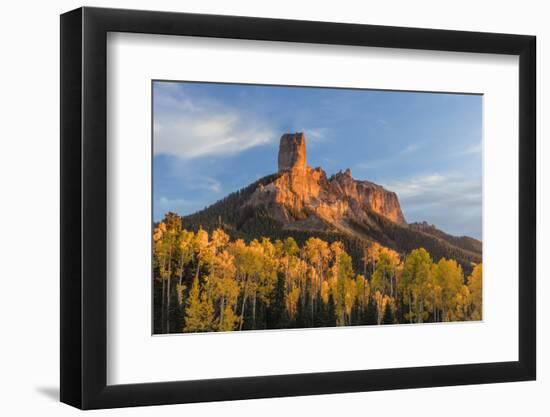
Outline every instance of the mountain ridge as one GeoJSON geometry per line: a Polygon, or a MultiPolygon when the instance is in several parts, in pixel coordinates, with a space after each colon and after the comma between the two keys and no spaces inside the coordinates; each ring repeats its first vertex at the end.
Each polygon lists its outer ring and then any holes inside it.
{"type": "Polygon", "coordinates": [[[183,225],[191,229],[223,227],[232,237],[250,240],[263,237],[282,238],[291,236],[301,242],[309,237],[322,235],[328,241],[341,240],[351,253],[355,264],[359,265],[364,247],[375,242],[401,253],[406,253],[420,246],[425,247],[436,260],[443,257],[456,259],[466,271],[471,268],[471,264],[481,262],[481,242],[473,238],[452,236],[425,222],[407,224],[396,194],[375,183],[354,179],[349,169],[328,177],[322,167],[312,168],[307,165],[305,135],[301,133],[285,134],[281,137],[278,158],[278,172],[259,179],[246,187],[229,195],[208,207],[193,214],[181,217],[183,225]]]}

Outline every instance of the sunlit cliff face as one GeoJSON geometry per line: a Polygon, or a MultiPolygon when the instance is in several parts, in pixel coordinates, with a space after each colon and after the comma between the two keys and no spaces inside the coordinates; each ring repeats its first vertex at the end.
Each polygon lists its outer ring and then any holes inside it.
{"type": "Polygon", "coordinates": [[[304,133],[298,132],[300,133],[289,134],[285,134],[281,137],[278,158],[278,168],[279,172],[292,170],[297,171],[302,171],[307,167],[306,152],[306,141],[304,133]]]}
{"type": "Polygon", "coordinates": [[[306,139],[304,133],[294,133],[281,136],[278,158],[279,175],[273,182],[265,186],[259,186],[253,194],[249,203],[255,206],[264,206],[272,217],[282,222],[287,228],[325,228],[324,223],[349,231],[349,221],[369,221],[369,211],[373,211],[398,224],[406,224],[396,194],[376,184],[366,181],[355,180],[348,169],[328,178],[322,168],[312,168],[307,165],[306,152],[306,139]]]}

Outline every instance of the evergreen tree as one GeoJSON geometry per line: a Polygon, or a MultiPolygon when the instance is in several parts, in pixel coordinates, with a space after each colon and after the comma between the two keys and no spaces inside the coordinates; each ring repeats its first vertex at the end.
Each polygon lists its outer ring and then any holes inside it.
{"type": "Polygon", "coordinates": [[[391,306],[391,303],[387,303],[385,308],[384,315],[382,320],[382,324],[393,324],[394,322],[393,314],[391,306]]]}
{"type": "Polygon", "coordinates": [[[376,325],[377,323],[377,319],[376,306],[374,301],[374,297],[371,297],[368,303],[364,321],[363,320],[363,324],[370,325],[376,325]]]}

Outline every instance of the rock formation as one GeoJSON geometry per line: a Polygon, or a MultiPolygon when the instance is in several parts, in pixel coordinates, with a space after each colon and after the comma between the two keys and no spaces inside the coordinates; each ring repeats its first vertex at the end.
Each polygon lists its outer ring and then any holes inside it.
{"type": "Polygon", "coordinates": [[[278,158],[278,172],[295,170],[302,171],[307,167],[306,156],[306,145],[305,134],[301,133],[285,134],[281,137],[280,142],[278,158]]]}
{"type": "Polygon", "coordinates": [[[354,179],[349,168],[328,177],[323,169],[308,167],[306,155],[306,139],[303,133],[286,134],[281,137],[278,159],[278,172],[267,176],[229,195],[203,210],[182,218],[183,225],[191,230],[202,228],[212,230],[223,224],[225,230],[235,238],[254,239],[269,237],[274,241],[291,235],[303,244],[305,238],[322,236],[326,240],[336,239],[344,243],[357,264],[355,268],[360,268],[363,254],[362,245],[369,245],[374,242],[404,254],[419,247],[424,247],[437,260],[443,258],[456,259],[465,271],[471,270],[472,264],[481,262],[481,242],[471,238],[451,236],[430,225],[406,223],[396,194],[372,182],[354,179]]]}
{"type": "Polygon", "coordinates": [[[264,206],[271,217],[281,222],[289,229],[324,229],[331,227],[350,233],[355,233],[351,222],[363,223],[369,221],[369,212],[375,212],[394,222],[402,225],[406,224],[396,194],[385,189],[381,186],[367,181],[360,181],[353,178],[349,169],[327,178],[325,171],[320,168],[308,167],[306,155],[306,141],[304,133],[294,133],[281,136],[278,158],[279,173],[276,179],[266,185],[259,186],[252,195],[248,204],[255,206],[264,206]]]}

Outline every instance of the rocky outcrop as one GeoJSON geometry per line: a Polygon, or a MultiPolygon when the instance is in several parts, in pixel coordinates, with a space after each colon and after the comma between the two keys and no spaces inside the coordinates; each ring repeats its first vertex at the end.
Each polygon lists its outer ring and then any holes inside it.
{"type": "Polygon", "coordinates": [[[306,140],[303,133],[286,134],[281,137],[278,160],[279,174],[270,184],[258,186],[247,203],[253,206],[263,206],[271,216],[288,228],[308,230],[331,227],[350,233],[355,233],[353,223],[369,223],[369,213],[374,212],[400,225],[406,224],[396,194],[383,188],[382,186],[366,181],[354,180],[348,167],[344,173],[340,172],[329,179],[322,168],[312,168],[307,165],[306,150],[306,140]]]}
{"type": "Polygon", "coordinates": [[[278,172],[295,170],[302,171],[307,167],[306,156],[306,142],[304,134],[300,132],[301,133],[285,134],[281,137],[280,142],[278,158],[278,172]]]}
{"type": "Polygon", "coordinates": [[[396,194],[372,182],[354,179],[349,168],[328,178],[323,169],[308,167],[306,155],[306,139],[302,133],[283,135],[279,152],[279,171],[258,180],[218,201],[205,209],[183,218],[182,223],[187,229],[196,231],[202,228],[211,231],[223,225],[225,231],[235,239],[253,240],[268,237],[273,241],[291,236],[302,245],[308,237],[320,237],[328,241],[340,240],[352,256],[356,268],[362,268],[363,247],[374,242],[403,254],[419,247],[426,248],[436,261],[442,258],[456,259],[465,271],[471,271],[472,264],[481,262],[481,242],[471,238],[451,236],[427,224],[406,224],[396,194]]]}
{"type": "Polygon", "coordinates": [[[387,190],[381,186],[368,181],[355,180],[351,175],[349,167],[344,174],[339,173],[331,178],[331,183],[335,185],[342,194],[348,198],[359,202],[366,205],[373,211],[399,224],[406,224],[405,219],[400,206],[397,195],[393,192],[387,190]]]}

